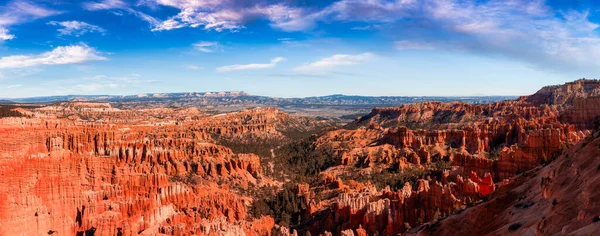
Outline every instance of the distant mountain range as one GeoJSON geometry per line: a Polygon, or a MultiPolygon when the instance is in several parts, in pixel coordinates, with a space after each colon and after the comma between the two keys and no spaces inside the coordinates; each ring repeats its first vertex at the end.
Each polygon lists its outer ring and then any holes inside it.
{"type": "Polygon", "coordinates": [[[410,103],[432,101],[450,102],[457,101],[475,104],[496,102],[498,101],[516,99],[516,96],[464,96],[460,97],[440,96],[355,96],[338,94],[326,96],[298,98],[281,98],[251,95],[245,92],[237,91],[229,91],[227,92],[204,92],[200,93],[196,92],[186,93],[163,93],[128,95],[123,96],[113,95],[74,95],[0,99],[0,103],[48,103],[72,101],[109,102],[124,106],[151,105],[184,107],[184,106],[207,107],[232,106],[269,106],[280,107],[295,106],[307,107],[338,106],[361,107],[376,107],[395,106],[410,103]]]}

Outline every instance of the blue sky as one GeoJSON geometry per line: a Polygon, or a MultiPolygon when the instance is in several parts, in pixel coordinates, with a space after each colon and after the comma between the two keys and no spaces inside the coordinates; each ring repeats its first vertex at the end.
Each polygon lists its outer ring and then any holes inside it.
{"type": "Polygon", "coordinates": [[[0,97],[20,97],[77,94],[126,94],[205,91],[245,91],[252,94],[285,97],[295,97],[337,94],[410,96],[517,95],[531,94],[544,85],[557,84],[585,77],[594,79],[600,70],[599,6],[593,1],[555,1],[496,0],[486,1],[456,0],[277,0],[101,0],[79,1],[55,0],[15,0],[0,2],[0,97]]]}

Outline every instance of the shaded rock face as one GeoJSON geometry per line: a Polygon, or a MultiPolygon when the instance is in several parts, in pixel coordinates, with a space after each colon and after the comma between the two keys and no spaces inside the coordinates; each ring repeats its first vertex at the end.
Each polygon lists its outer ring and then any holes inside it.
{"type": "Polygon", "coordinates": [[[560,234],[587,235],[596,235],[600,230],[600,209],[597,204],[600,197],[599,174],[600,158],[600,132],[595,134],[581,141],[551,164],[531,170],[525,174],[510,179],[512,183],[503,187],[498,191],[492,194],[487,202],[468,209],[461,213],[449,217],[434,225],[420,228],[413,230],[410,234],[423,235],[522,235],[526,234],[537,235],[556,235],[560,234]]]}

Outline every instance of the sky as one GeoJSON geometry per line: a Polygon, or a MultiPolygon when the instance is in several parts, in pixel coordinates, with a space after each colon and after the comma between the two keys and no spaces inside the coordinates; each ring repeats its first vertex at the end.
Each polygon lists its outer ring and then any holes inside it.
{"type": "Polygon", "coordinates": [[[251,94],[281,97],[299,97],[337,94],[383,96],[440,96],[529,95],[546,85],[559,84],[581,78],[594,78],[600,71],[600,5],[597,1],[475,0],[143,0],[100,0],[80,1],[58,0],[0,0],[0,97],[8,98],[78,94],[133,95],[143,93],[226,91],[245,91],[251,94]]]}

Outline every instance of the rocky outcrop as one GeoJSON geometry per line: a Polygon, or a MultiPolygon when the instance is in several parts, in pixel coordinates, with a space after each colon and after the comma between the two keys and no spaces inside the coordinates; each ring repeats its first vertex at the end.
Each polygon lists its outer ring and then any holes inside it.
{"type": "Polygon", "coordinates": [[[509,122],[518,119],[533,120],[531,119],[554,120],[558,117],[557,109],[545,105],[535,106],[528,103],[517,101],[506,101],[497,103],[483,104],[472,104],[455,102],[451,103],[429,102],[424,103],[408,104],[397,107],[385,108],[374,108],[371,113],[358,119],[348,127],[365,127],[373,123],[383,127],[394,127],[401,125],[416,129],[446,129],[459,128],[474,122],[501,119],[509,122]]]}
{"type": "Polygon", "coordinates": [[[546,235],[568,234],[579,235],[595,235],[600,229],[600,210],[595,203],[600,197],[600,187],[597,180],[600,163],[600,133],[596,132],[593,136],[585,139],[566,152],[554,162],[546,166],[533,169],[511,179],[509,183],[491,195],[488,201],[445,219],[434,225],[429,225],[415,229],[410,233],[418,235],[480,235],[487,234],[510,235],[521,235],[525,234],[546,235]]]}
{"type": "Polygon", "coordinates": [[[583,79],[567,83],[563,85],[548,86],[543,88],[536,93],[530,96],[522,97],[518,99],[535,105],[547,104],[559,110],[560,112],[560,122],[575,124],[577,128],[584,129],[589,129],[594,128],[595,123],[600,119],[600,94],[600,81],[596,80],[590,80],[583,79]]]}
{"type": "MultiPolygon", "coordinates": [[[[314,221],[307,229],[313,232],[343,232],[356,235],[396,235],[423,223],[449,215],[462,208],[465,204],[469,204],[477,200],[479,196],[487,196],[493,191],[494,185],[489,174],[481,180],[474,172],[472,178],[467,180],[471,185],[463,183],[457,184],[452,183],[444,184],[437,181],[418,180],[414,187],[408,183],[401,189],[392,192],[389,188],[380,191],[372,186],[363,186],[356,188],[340,188],[344,191],[324,205],[331,205],[331,208],[319,213],[318,221],[314,221]],[[472,190],[467,188],[472,185],[472,190]]],[[[337,190],[333,189],[324,193],[326,195],[337,190]]]]}
{"type": "Polygon", "coordinates": [[[551,160],[560,154],[567,147],[575,143],[585,136],[588,132],[576,130],[573,125],[557,123],[539,123],[523,120],[517,120],[510,123],[505,123],[497,121],[482,124],[472,127],[466,127],[460,130],[411,130],[405,127],[390,129],[374,129],[340,130],[333,131],[323,136],[317,141],[318,145],[327,145],[337,150],[339,158],[338,163],[344,165],[368,166],[372,167],[377,164],[392,165],[400,169],[405,168],[408,162],[418,166],[442,161],[451,162],[455,165],[464,168],[466,174],[474,171],[480,175],[490,171],[496,181],[513,176],[519,173],[551,160]]]}

